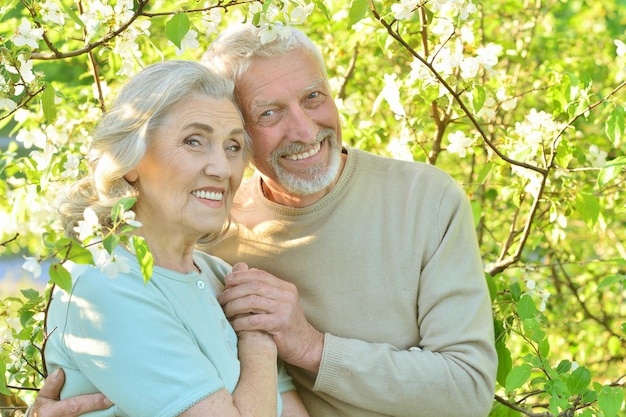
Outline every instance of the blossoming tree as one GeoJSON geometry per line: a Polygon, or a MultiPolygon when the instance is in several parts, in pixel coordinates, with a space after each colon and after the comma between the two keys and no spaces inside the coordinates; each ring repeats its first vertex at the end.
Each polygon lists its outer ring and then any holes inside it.
{"type": "MultiPolygon", "coordinates": [[[[626,229],[624,93],[626,89],[626,9],[622,0],[591,2],[580,0],[399,0],[212,0],[5,0],[0,7],[0,129],[13,140],[0,154],[0,254],[24,254],[24,267],[37,278],[46,259],[50,284],[45,292],[26,290],[0,299],[2,336],[0,392],[19,408],[46,375],[40,352],[45,340],[43,322],[50,285],[69,286],[65,261],[94,263],[112,276],[126,267],[110,255],[111,249],[135,227],[131,200],[125,200],[113,211],[115,229],[105,231],[88,211],[80,226],[81,242],[64,239],[54,213],[59,190],[85,169],[84,160],[92,129],[124,81],[147,64],[170,58],[199,59],[219,30],[234,21],[250,20],[263,28],[263,40],[271,40],[297,25],[317,42],[327,60],[330,79],[341,112],[345,141],[350,145],[391,157],[434,164],[451,173],[462,184],[470,198],[493,304],[499,365],[492,416],[624,416],[626,309],[626,229]]],[[[148,280],[151,260],[140,240],[132,240],[148,280]]]]}

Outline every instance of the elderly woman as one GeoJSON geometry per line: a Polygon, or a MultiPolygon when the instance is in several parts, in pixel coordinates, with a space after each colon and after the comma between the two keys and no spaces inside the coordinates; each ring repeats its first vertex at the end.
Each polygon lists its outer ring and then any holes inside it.
{"type": "MultiPolygon", "coordinates": [[[[94,266],[73,268],[73,286],[69,294],[57,289],[49,309],[47,327],[49,335],[45,348],[45,358],[50,372],[62,367],[67,378],[61,398],[101,391],[116,405],[93,416],[166,416],[269,416],[286,415],[307,416],[288,375],[277,369],[277,348],[271,336],[259,331],[234,333],[216,300],[226,276],[233,269],[223,261],[193,249],[198,240],[217,237],[226,223],[234,195],[241,181],[246,164],[249,145],[240,114],[233,101],[233,84],[201,65],[190,61],[167,61],[150,66],[130,80],[96,129],[89,164],[89,175],[75,184],[61,210],[67,233],[74,237],[74,229],[88,206],[95,211],[104,227],[111,227],[110,210],[122,197],[133,196],[137,199],[133,209],[142,226],[135,231],[145,239],[154,259],[154,276],[145,284],[136,258],[124,247],[115,248],[114,257],[127,259],[131,270],[111,280],[94,266]]],[[[247,268],[243,263],[234,268],[247,268]]]]}

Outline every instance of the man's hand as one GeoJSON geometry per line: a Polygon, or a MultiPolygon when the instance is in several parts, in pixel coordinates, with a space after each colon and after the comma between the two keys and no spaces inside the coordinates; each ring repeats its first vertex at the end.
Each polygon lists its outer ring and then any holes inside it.
{"type": "Polygon", "coordinates": [[[62,400],[60,400],[60,392],[65,382],[65,375],[62,369],[59,369],[47,377],[42,388],[40,390],[30,411],[29,417],[77,417],[83,414],[93,411],[106,409],[114,405],[107,397],[100,393],[83,395],[62,400]]]}
{"type": "Polygon", "coordinates": [[[323,349],[324,335],[313,327],[306,319],[299,302],[297,288],[292,284],[282,280],[264,271],[256,269],[249,269],[243,264],[236,264],[233,268],[233,272],[225,277],[226,287],[224,291],[218,298],[235,331],[262,330],[272,335],[278,349],[278,356],[287,363],[318,373],[323,349]]]}

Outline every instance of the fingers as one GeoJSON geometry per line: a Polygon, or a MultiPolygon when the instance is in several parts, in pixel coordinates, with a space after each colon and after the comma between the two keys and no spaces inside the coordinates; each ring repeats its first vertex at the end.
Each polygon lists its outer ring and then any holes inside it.
{"type": "Polygon", "coordinates": [[[239,262],[235,264],[232,269],[233,272],[245,271],[249,270],[249,269],[248,265],[242,262],[239,262]]]}
{"type": "Polygon", "coordinates": [[[59,368],[45,379],[44,384],[39,391],[37,399],[41,397],[46,399],[50,399],[59,400],[61,390],[65,382],[65,375],[63,370],[59,368]]]}
{"type": "Polygon", "coordinates": [[[60,393],[65,381],[65,374],[61,368],[47,377],[33,405],[31,415],[34,417],[77,417],[92,411],[101,410],[111,407],[113,403],[101,393],[83,395],[62,400],[60,400],[60,393]]]}

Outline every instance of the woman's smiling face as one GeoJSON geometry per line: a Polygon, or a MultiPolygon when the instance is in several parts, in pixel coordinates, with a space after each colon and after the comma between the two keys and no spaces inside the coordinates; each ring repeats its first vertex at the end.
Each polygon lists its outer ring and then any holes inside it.
{"type": "Polygon", "coordinates": [[[196,95],[173,106],[157,128],[151,134],[146,153],[138,165],[125,176],[139,192],[137,203],[133,209],[144,226],[143,230],[156,230],[162,235],[173,236],[181,233],[184,239],[197,239],[208,233],[217,232],[221,229],[229,213],[234,195],[241,182],[246,164],[244,157],[244,129],[239,112],[231,101],[196,95]]]}

